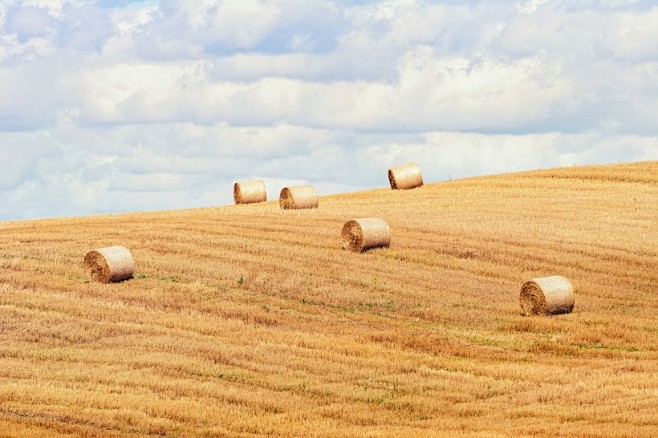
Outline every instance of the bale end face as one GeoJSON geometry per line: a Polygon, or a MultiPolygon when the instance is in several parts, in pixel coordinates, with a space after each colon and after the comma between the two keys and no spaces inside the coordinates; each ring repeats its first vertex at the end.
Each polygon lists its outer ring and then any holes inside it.
{"type": "Polygon", "coordinates": [[[281,192],[280,193],[279,202],[281,210],[282,209],[291,209],[294,204],[291,191],[289,188],[283,188],[281,192]]]}
{"type": "Polygon", "coordinates": [[[350,220],[344,224],[341,235],[343,242],[343,249],[348,249],[355,252],[363,252],[363,234],[358,222],[354,220],[350,220]]]}
{"type": "Polygon", "coordinates": [[[395,177],[395,173],[394,173],[393,169],[389,169],[388,172],[388,176],[389,182],[391,189],[396,190],[397,190],[397,185],[395,177]]]}
{"type": "Polygon", "coordinates": [[[233,191],[234,203],[236,204],[240,204],[241,202],[241,192],[240,183],[238,183],[236,182],[233,187],[233,191]]]}

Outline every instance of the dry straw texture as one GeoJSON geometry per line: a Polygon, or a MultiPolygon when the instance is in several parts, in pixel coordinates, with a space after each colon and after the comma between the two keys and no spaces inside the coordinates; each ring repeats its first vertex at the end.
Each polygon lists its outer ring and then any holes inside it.
{"type": "Polygon", "coordinates": [[[422,175],[419,166],[415,163],[410,163],[405,165],[388,169],[388,175],[389,181],[392,189],[410,189],[424,185],[423,184],[422,175]]]}
{"type": "Polygon", "coordinates": [[[255,181],[236,182],[233,188],[233,192],[235,204],[246,204],[264,202],[267,200],[267,195],[265,183],[261,180],[253,180],[255,181]]]}
{"type": "Polygon", "coordinates": [[[343,248],[358,252],[362,252],[370,248],[383,247],[389,247],[391,239],[389,226],[385,221],[379,218],[360,218],[348,221],[344,225],[342,231],[343,248]]]}
{"type": "Polygon", "coordinates": [[[237,206],[7,222],[0,225],[0,437],[28,438],[100,437],[346,437],[543,437],[656,438],[658,429],[658,232],[658,161],[648,163],[568,168],[431,183],[407,193],[388,188],[322,197],[322,209],[280,211],[276,197],[284,184],[268,194],[275,202],[237,206]],[[522,317],[518,297],[524,281],[557,273],[572,280],[580,311],[554,317],[522,317]],[[82,259],[87,250],[118,244],[134,251],[136,281],[112,284],[83,282],[82,259]],[[348,219],[381,217],[391,226],[391,247],[355,254],[342,249],[341,228],[348,219]],[[79,245],[92,239],[112,238],[81,250],[79,245]]]}
{"type": "Polygon", "coordinates": [[[282,209],[311,209],[318,208],[319,202],[318,194],[313,186],[305,185],[306,186],[289,187],[283,188],[280,194],[279,202],[282,209]]]}
{"type": "Polygon", "coordinates": [[[134,261],[130,252],[127,248],[120,246],[112,246],[93,250],[87,253],[84,259],[83,265],[89,279],[96,282],[106,283],[122,281],[131,278],[134,272],[134,261]]]}
{"type": "Polygon", "coordinates": [[[573,287],[569,280],[561,276],[550,276],[548,277],[536,278],[525,282],[522,286],[520,297],[520,304],[525,315],[550,315],[566,313],[570,313],[574,306],[575,301],[573,287]]]}

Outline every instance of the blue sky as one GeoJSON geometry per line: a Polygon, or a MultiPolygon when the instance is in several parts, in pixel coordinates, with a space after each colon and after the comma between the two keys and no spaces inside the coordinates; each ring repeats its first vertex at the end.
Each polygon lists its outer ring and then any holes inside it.
{"type": "Polygon", "coordinates": [[[213,206],[232,203],[232,182],[255,178],[265,179],[270,199],[276,199],[282,186],[311,183],[323,194],[387,186],[387,167],[417,161],[427,182],[478,175],[563,166],[658,160],[658,6],[652,1],[616,0],[423,1],[227,0],[96,1],[70,0],[0,0],[0,220],[213,206]]]}

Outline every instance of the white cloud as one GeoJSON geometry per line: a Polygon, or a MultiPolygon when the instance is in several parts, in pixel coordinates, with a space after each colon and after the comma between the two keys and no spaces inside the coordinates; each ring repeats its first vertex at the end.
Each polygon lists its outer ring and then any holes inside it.
{"type": "Polygon", "coordinates": [[[630,60],[656,60],[658,57],[658,46],[652,42],[658,40],[658,6],[656,6],[647,11],[637,12],[622,12],[614,16],[613,21],[607,36],[607,40],[616,58],[630,60]]]}
{"type": "Polygon", "coordinates": [[[221,2],[208,0],[183,0],[171,2],[163,2],[163,7],[168,15],[165,25],[166,31],[173,33],[182,28],[189,30],[191,39],[198,39],[213,43],[221,43],[236,48],[247,48],[261,42],[278,22],[281,11],[276,2],[265,2],[258,0],[226,0],[221,2]]]}
{"type": "Polygon", "coordinates": [[[313,183],[324,193],[386,185],[385,168],[407,161],[420,161],[428,181],[472,175],[568,165],[658,159],[655,122],[658,117],[658,48],[658,7],[649,1],[594,0],[575,3],[566,0],[482,1],[375,0],[360,2],[317,0],[134,1],[0,0],[0,206],[0,219],[229,204],[234,179],[264,178],[273,197],[283,185],[313,183]]]}
{"type": "Polygon", "coordinates": [[[24,8],[37,8],[42,9],[52,16],[56,17],[61,16],[63,7],[66,1],[62,0],[22,0],[21,5],[24,8]]]}
{"type": "Polygon", "coordinates": [[[516,128],[526,123],[537,123],[547,120],[555,113],[573,108],[574,83],[563,77],[560,63],[538,56],[508,62],[494,59],[471,60],[465,57],[437,58],[430,47],[420,47],[405,55],[399,62],[396,82],[391,83],[376,81],[344,81],[323,83],[277,77],[266,77],[253,82],[213,81],[214,67],[206,62],[121,64],[83,72],[83,118],[104,123],[199,121],[204,123],[257,124],[290,123],[340,129],[376,129],[380,128],[404,130],[516,128]]]}

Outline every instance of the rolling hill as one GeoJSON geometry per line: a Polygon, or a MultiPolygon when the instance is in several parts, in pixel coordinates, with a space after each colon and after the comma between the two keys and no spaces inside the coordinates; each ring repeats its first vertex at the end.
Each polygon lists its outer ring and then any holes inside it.
{"type": "Polygon", "coordinates": [[[321,197],[319,210],[281,211],[278,202],[187,210],[0,223],[0,437],[142,436],[572,436],[651,437],[658,431],[658,161],[620,165],[565,168],[433,183],[406,192],[383,189],[321,197]],[[522,317],[519,302],[520,285],[530,278],[558,274],[571,279],[577,297],[573,313],[551,317],[522,317]],[[114,284],[89,283],[81,267],[83,255],[90,249],[119,244],[131,249],[136,265],[134,279],[114,284]],[[384,218],[392,229],[392,246],[357,254],[341,249],[340,230],[347,219],[372,216],[384,218]]]}

